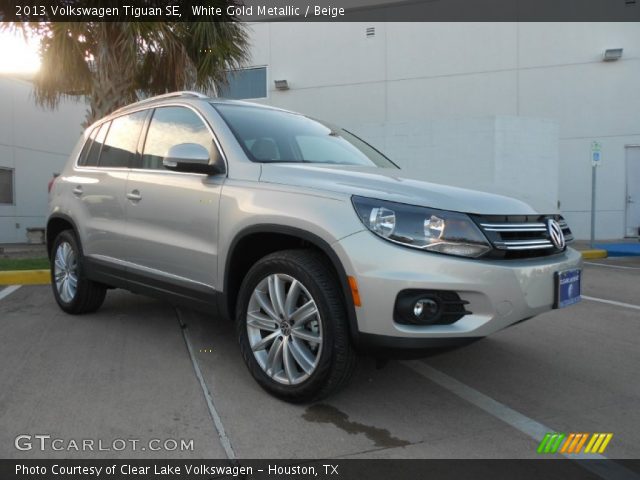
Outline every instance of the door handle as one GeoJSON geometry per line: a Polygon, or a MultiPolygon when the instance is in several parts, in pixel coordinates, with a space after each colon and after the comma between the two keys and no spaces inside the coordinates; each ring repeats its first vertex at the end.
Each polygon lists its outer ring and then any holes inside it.
{"type": "Polygon", "coordinates": [[[635,203],[635,202],[629,194],[627,197],[627,203],[631,204],[634,203],[635,203]]]}
{"type": "Polygon", "coordinates": [[[136,202],[141,200],[143,198],[138,190],[134,190],[126,194],[126,197],[130,200],[136,202]]]}
{"type": "Polygon", "coordinates": [[[82,195],[83,191],[83,190],[82,186],[76,186],[76,187],[72,189],[72,193],[76,196],[78,196],[82,195]]]}

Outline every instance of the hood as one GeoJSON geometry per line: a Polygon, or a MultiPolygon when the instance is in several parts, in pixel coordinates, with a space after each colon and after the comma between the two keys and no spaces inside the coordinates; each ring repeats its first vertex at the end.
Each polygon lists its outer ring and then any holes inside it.
{"type": "Polygon", "coordinates": [[[529,205],[519,200],[506,196],[427,182],[403,177],[403,170],[396,169],[343,165],[338,165],[291,163],[264,163],[262,167],[261,182],[280,184],[373,198],[451,211],[489,215],[528,215],[538,213],[529,205]]]}

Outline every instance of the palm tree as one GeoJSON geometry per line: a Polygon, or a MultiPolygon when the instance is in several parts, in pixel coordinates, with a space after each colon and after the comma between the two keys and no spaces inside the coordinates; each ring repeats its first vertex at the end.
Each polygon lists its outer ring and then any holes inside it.
{"type": "MultiPolygon", "coordinates": [[[[224,22],[134,22],[121,23],[93,22],[86,23],[74,22],[23,23],[4,24],[4,28],[22,29],[38,36],[41,40],[42,67],[34,80],[36,104],[54,109],[63,97],[87,96],[89,106],[85,121],[85,126],[123,106],[144,97],[179,90],[194,89],[213,93],[227,81],[227,71],[241,67],[247,60],[248,37],[244,27],[236,18],[230,17],[224,22]]],[[[209,3],[224,3],[219,0],[209,3]]]]}

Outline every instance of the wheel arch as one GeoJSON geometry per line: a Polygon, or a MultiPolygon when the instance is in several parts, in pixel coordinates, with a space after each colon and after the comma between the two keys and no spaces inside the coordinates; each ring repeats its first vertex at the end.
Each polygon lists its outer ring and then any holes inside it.
{"type": "Polygon", "coordinates": [[[253,264],[261,258],[271,253],[291,248],[314,248],[327,258],[338,280],[347,312],[349,332],[352,342],[356,343],[358,333],[356,312],[346,272],[338,256],[329,243],[317,235],[298,228],[273,224],[262,224],[248,227],[242,230],[235,236],[230,244],[225,263],[223,287],[224,300],[220,306],[223,314],[231,319],[235,319],[235,310],[240,284],[253,264]]]}
{"type": "Polygon", "coordinates": [[[67,215],[60,213],[55,213],[48,218],[45,233],[47,254],[50,259],[51,257],[51,250],[54,242],[59,233],[65,230],[72,229],[78,241],[79,248],[81,248],[78,229],[72,218],[67,215]]]}

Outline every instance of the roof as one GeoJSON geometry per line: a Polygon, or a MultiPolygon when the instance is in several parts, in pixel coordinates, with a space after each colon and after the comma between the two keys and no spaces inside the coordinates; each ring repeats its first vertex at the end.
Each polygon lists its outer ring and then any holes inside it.
{"type": "Polygon", "coordinates": [[[120,108],[113,112],[111,115],[124,112],[130,109],[146,105],[162,104],[163,100],[182,99],[203,100],[209,103],[248,106],[281,111],[292,113],[296,113],[280,108],[262,104],[240,100],[228,99],[216,97],[211,97],[203,93],[192,91],[178,91],[147,98],[120,108]]]}

